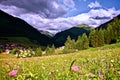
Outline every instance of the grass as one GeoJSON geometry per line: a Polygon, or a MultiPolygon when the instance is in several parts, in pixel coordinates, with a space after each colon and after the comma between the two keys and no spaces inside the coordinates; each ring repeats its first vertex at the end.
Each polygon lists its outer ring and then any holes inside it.
{"type": "MultiPolygon", "coordinates": [[[[96,50],[100,50],[109,49],[120,48],[120,43],[115,43],[117,44],[105,44],[105,45],[101,47],[93,48],[92,47],[88,49],[88,50],[92,50],[92,51],[96,50]]],[[[87,50],[86,50],[86,51],[87,51],[87,50]]]]}
{"type": "Polygon", "coordinates": [[[90,48],[90,49],[72,53],[68,54],[58,55],[45,56],[41,57],[23,58],[18,59],[12,55],[6,55],[0,54],[0,64],[1,62],[0,71],[0,80],[21,80],[60,80],[120,80],[120,43],[116,43],[118,44],[107,45],[97,48],[90,48]],[[12,69],[18,70],[18,74],[15,76],[9,76],[8,74],[12,69]],[[71,70],[70,68],[71,63],[75,60],[76,60],[72,66],[78,66],[79,68],[79,70],[75,71],[71,70]]]}

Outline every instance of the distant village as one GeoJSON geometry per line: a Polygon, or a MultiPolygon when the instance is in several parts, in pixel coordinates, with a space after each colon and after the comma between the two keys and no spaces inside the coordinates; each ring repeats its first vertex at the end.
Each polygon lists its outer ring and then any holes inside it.
{"type": "Polygon", "coordinates": [[[22,45],[16,44],[12,43],[14,44],[10,43],[7,43],[7,44],[0,43],[0,48],[8,49],[19,48],[24,48],[24,46],[22,45]]]}
{"type": "Polygon", "coordinates": [[[3,43],[0,43],[0,49],[4,50],[0,52],[2,52],[2,54],[9,54],[10,50],[15,49],[22,49],[26,48],[22,45],[11,43],[5,43],[7,44],[3,43]]]}

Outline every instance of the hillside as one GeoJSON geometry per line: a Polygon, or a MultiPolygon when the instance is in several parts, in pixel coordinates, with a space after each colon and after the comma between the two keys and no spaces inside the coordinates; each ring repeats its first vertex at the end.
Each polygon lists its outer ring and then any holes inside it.
{"type": "Polygon", "coordinates": [[[120,19],[120,13],[119,15],[115,17],[109,21],[103,24],[102,24],[95,29],[98,29],[103,28],[107,28],[107,25],[112,22],[113,22],[115,18],[116,18],[120,19]]]}
{"type": "MultiPolygon", "coordinates": [[[[1,43],[5,42],[3,43],[11,42],[15,43],[15,42],[20,44],[24,44],[27,43],[25,44],[31,43],[39,45],[37,44],[39,44],[43,46],[45,46],[53,44],[57,47],[63,46],[65,42],[67,37],[70,36],[71,38],[76,40],[78,37],[79,36],[83,34],[84,32],[85,34],[86,32],[87,36],[92,28],[89,26],[85,24],[81,24],[79,25],[64,31],[60,32],[53,36],[52,34],[46,31],[39,31],[24,21],[18,18],[12,16],[0,10],[0,43],[1,43]],[[19,40],[15,41],[17,40],[15,39],[21,39],[19,40]]],[[[113,19],[103,24],[96,28],[97,29],[102,28],[100,27],[105,28],[106,28],[108,23],[109,23],[113,21],[113,19]]],[[[120,19],[120,15],[116,16],[120,19]]]]}
{"type": "MultiPolygon", "coordinates": [[[[28,39],[30,39],[28,40],[34,43],[35,41],[35,44],[39,44],[45,46],[53,43],[52,42],[51,38],[49,38],[49,37],[45,35],[40,33],[37,29],[34,28],[30,25],[24,21],[18,18],[12,16],[0,10],[0,37],[7,37],[7,39],[10,39],[8,37],[13,37],[13,40],[15,36],[16,37],[24,37],[28,39]]],[[[14,42],[16,41],[12,41],[14,42]]],[[[22,38],[21,39],[22,41],[22,38]]]]}
{"type": "Polygon", "coordinates": [[[88,35],[91,29],[89,26],[83,25],[78,25],[78,26],[68,29],[64,31],[60,32],[55,35],[53,39],[55,46],[63,46],[68,36],[72,37],[71,38],[76,40],[78,37],[79,36],[80,36],[84,33],[86,33],[88,35]]]}

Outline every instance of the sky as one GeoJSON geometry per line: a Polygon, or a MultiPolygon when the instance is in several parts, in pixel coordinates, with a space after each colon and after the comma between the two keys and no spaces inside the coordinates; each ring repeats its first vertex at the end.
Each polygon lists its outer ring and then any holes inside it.
{"type": "Polygon", "coordinates": [[[48,31],[54,34],[56,34],[56,33],[70,28],[80,24],[86,24],[93,27],[97,27],[102,24],[110,20],[114,17],[120,14],[120,1],[118,0],[0,0],[0,10],[2,10],[13,16],[18,17],[24,20],[35,28],[39,30],[43,30],[48,31]]]}

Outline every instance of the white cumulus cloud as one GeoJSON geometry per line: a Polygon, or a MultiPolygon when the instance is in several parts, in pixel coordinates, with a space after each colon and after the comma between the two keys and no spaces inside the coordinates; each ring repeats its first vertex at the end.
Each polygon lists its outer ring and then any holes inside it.
{"type": "MultiPolygon", "coordinates": [[[[87,24],[94,27],[100,26],[99,25],[104,23],[111,19],[119,14],[120,14],[120,10],[115,10],[115,8],[111,8],[107,10],[101,9],[93,9],[91,10],[87,13],[83,13],[76,16],[65,18],[58,18],[54,19],[44,18],[39,15],[40,14],[30,13],[25,13],[18,16],[16,16],[24,20],[39,30],[43,30],[48,31],[54,34],[56,34],[58,32],[62,31],[66,29],[68,29],[79,24],[87,24]]],[[[14,14],[14,9],[13,12],[14,14]]],[[[11,11],[12,13],[12,10],[11,11]]]]}
{"type": "MultiPolygon", "coordinates": [[[[89,5],[92,9],[86,13],[83,13],[76,16],[64,18],[60,17],[66,13],[66,8],[61,5],[57,0],[18,0],[3,0],[0,4],[0,9],[12,15],[20,18],[24,20],[31,25],[39,30],[45,30],[50,32],[54,34],[56,33],[64,30],[70,28],[79,24],[87,24],[91,26],[96,27],[102,24],[111,19],[119,14],[120,14],[120,10],[116,10],[113,6],[113,8],[105,9],[101,8],[97,9],[94,9],[94,7],[98,7],[102,6],[96,1],[95,3],[90,3],[89,5]],[[27,2],[29,1],[29,3],[27,2]]],[[[71,2],[68,0],[64,0],[67,1],[64,3],[70,7],[69,5],[70,4],[72,5],[71,8],[74,8],[75,4],[74,5],[73,0],[70,0],[71,2]]]]}
{"type": "Polygon", "coordinates": [[[99,2],[95,1],[96,2],[92,2],[87,6],[90,8],[102,7],[99,2]]]}

